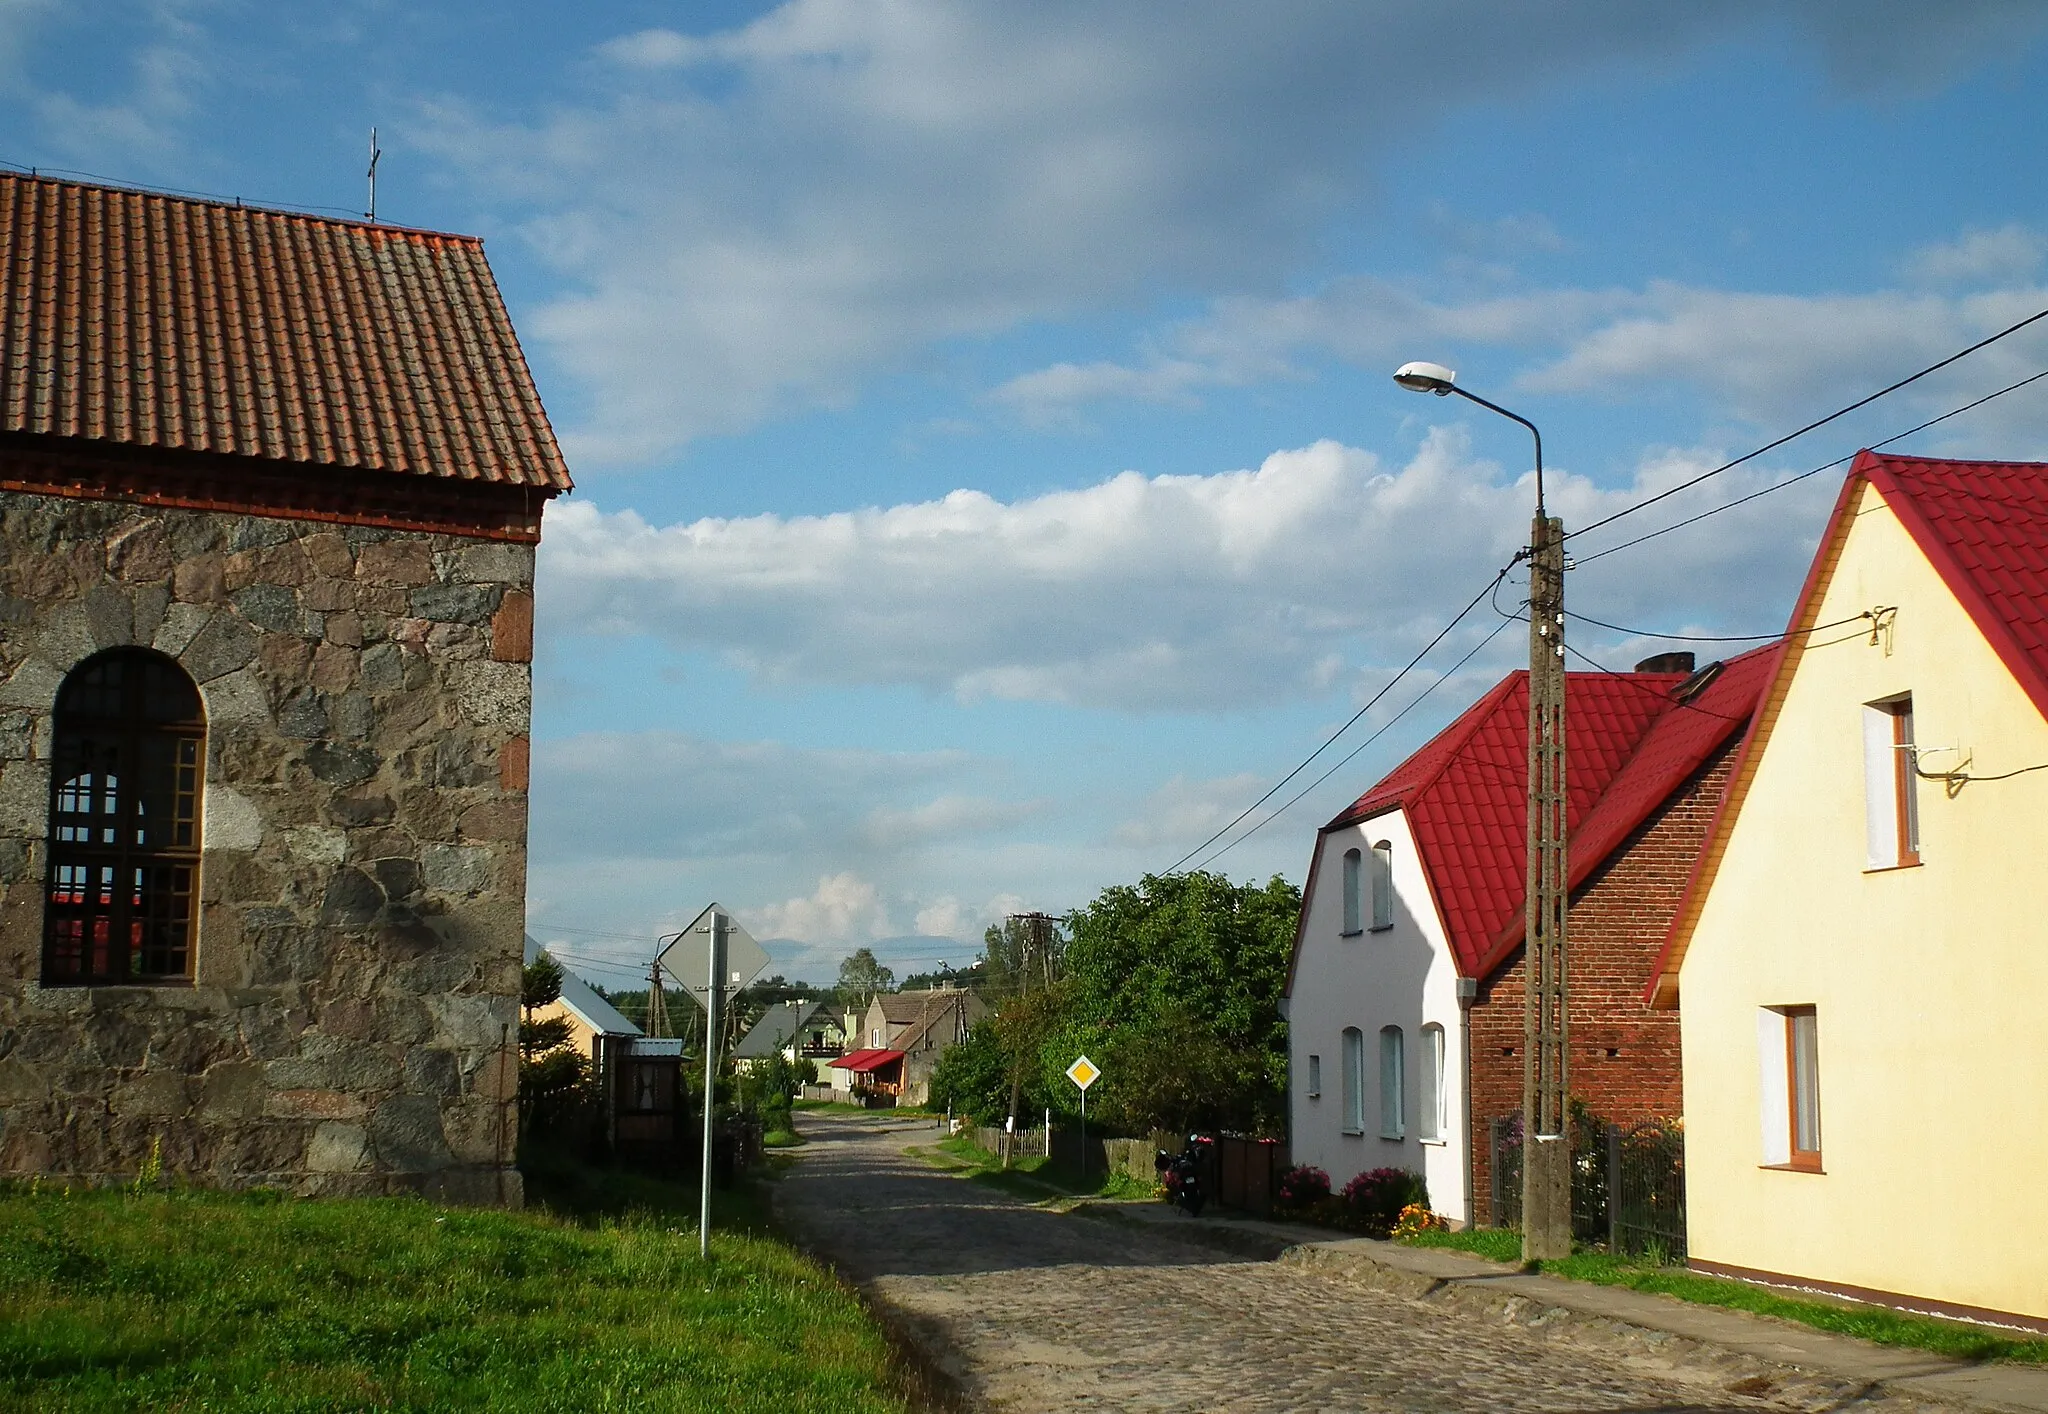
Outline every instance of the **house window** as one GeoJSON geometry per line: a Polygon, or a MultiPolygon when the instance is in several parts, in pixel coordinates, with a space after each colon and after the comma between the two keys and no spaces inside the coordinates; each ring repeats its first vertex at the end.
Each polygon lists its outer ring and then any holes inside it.
{"type": "Polygon", "coordinates": [[[1347,1028],[1342,1035],[1343,1063],[1343,1133],[1361,1136],[1364,1132],[1364,1105],[1365,1063],[1363,1033],[1359,1028],[1347,1028]]]}
{"type": "Polygon", "coordinates": [[[132,984],[183,980],[191,976],[201,838],[200,814],[205,740],[204,712],[196,686],[174,660],[144,649],[115,649],[91,657],[66,676],[57,696],[53,733],[48,866],[42,964],[43,985],[132,984]]]}
{"type": "Polygon", "coordinates": [[[1444,1069],[1445,1065],[1445,1032],[1441,1025],[1432,1023],[1422,1028],[1419,1061],[1420,1066],[1417,1124],[1418,1138],[1427,1141],[1442,1141],[1446,1133],[1444,1069]]]}
{"type": "Polygon", "coordinates": [[[1405,1134],[1405,1118],[1403,1104],[1405,1089],[1404,1063],[1405,1057],[1404,1037],[1400,1027],[1388,1026],[1379,1032],[1380,1046],[1380,1137],[1384,1139],[1402,1139],[1405,1134]]]}
{"type": "Polygon", "coordinates": [[[1393,922],[1392,844],[1388,841],[1381,841],[1373,847],[1371,855],[1371,926],[1376,931],[1392,928],[1393,922]]]}
{"type": "Polygon", "coordinates": [[[1821,1139],[1817,1013],[1812,1005],[1761,1008],[1758,1024],[1763,1163],[1767,1166],[1817,1172],[1821,1171],[1821,1139]]]}
{"type": "Polygon", "coordinates": [[[1347,851],[1343,857],[1342,895],[1343,899],[1342,934],[1348,937],[1363,932],[1362,915],[1362,852],[1355,848],[1347,851]]]}
{"type": "Polygon", "coordinates": [[[1867,867],[1873,871],[1920,864],[1912,699],[1909,695],[1864,706],[1863,719],[1866,804],[1867,867]]]}
{"type": "Polygon", "coordinates": [[[1306,1096],[1311,1099],[1319,1099],[1321,1092],[1321,1063],[1319,1054],[1311,1054],[1307,1057],[1306,1096]]]}

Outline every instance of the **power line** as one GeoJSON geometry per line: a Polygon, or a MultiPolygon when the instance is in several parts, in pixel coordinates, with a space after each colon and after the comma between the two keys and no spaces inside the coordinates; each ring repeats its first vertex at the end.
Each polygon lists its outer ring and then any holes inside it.
{"type": "MultiPolygon", "coordinates": [[[[1586,623],[1635,637],[1686,642],[1761,642],[1791,636],[1786,630],[1750,635],[1692,635],[1635,629],[1609,623],[1566,609],[1567,616],[1586,623]]],[[[1872,616],[1866,611],[1855,616],[1793,632],[1809,634],[1868,619],[1872,616]]]]}
{"type": "MultiPolygon", "coordinates": [[[[1856,453],[1850,453],[1686,519],[1577,559],[1576,565],[1581,566],[1699,522],[1800,482],[1851,460],[1856,453]]],[[[1870,445],[1870,450],[1880,449],[2048,377],[2048,368],[1870,445]]]]}
{"type": "Polygon", "coordinates": [[[2047,317],[2048,309],[2044,309],[2012,325],[1881,389],[1743,455],[1634,504],[1568,534],[1567,540],[1583,535],[1666,499],[1828,424],[1948,366],[2047,317]]]}
{"type": "Polygon", "coordinates": [[[1439,645],[1480,602],[1487,598],[1512,569],[1512,560],[1451,619],[1403,668],[1307,757],[1223,827],[1181,857],[1164,872],[1170,875],[1222,838],[1309,766],[1376,705],[1418,665],[1426,655],[1439,645]]]}
{"type": "Polygon", "coordinates": [[[1291,808],[1352,760],[1452,677],[1489,644],[1511,623],[1526,621],[1503,615],[1502,621],[1477,644],[1398,712],[1307,786],[1248,830],[1204,859],[1198,868],[1206,868],[1217,859],[1246,840],[1291,808]]]}

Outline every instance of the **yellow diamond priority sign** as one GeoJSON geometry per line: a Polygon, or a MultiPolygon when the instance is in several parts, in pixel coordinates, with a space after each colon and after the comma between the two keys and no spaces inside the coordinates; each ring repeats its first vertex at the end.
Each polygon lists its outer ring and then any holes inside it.
{"type": "Polygon", "coordinates": [[[1066,1069],[1066,1076],[1084,1092],[1099,1078],[1101,1070],[1084,1054],[1066,1069]]]}

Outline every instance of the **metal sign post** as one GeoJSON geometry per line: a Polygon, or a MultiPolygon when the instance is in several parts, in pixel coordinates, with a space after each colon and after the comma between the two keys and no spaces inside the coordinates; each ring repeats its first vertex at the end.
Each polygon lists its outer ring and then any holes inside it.
{"type": "MultiPolygon", "coordinates": [[[[1068,1067],[1065,1074],[1080,1089],[1080,1149],[1081,1179],[1084,1187],[1087,1174],[1086,1121],[1086,1098],[1088,1089],[1101,1075],[1100,1069],[1084,1054],[1068,1067]]],[[[1048,1127],[1048,1149],[1050,1146],[1050,1131],[1048,1127]]]]}
{"type": "Polygon", "coordinates": [[[700,997],[694,987],[691,995],[705,1008],[705,1073],[700,1218],[700,1255],[709,1259],[710,1202],[714,1148],[714,1116],[720,1017],[725,993],[745,988],[770,961],[766,951],[717,904],[712,903],[662,951],[657,962],[679,978],[699,973],[707,979],[700,997]]]}

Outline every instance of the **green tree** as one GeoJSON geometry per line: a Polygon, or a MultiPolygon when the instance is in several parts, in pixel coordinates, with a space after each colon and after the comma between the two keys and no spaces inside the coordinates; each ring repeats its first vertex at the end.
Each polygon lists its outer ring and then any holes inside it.
{"type": "MultiPolygon", "coordinates": [[[[1278,875],[1263,886],[1237,884],[1218,874],[1147,875],[1135,886],[1114,886],[1068,917],[1062,1025],[1048,1033],[1039,1073],[1059,1073],[1083,1048],[1104,1066],[1104,1076],[1090,1094],[1090,1110],[1125,1128],[1211,1126],[1272,1134],[1284,1123],[1287,1030],[1278,1010],[1300,907],[1300,891],[1278,875]]],[[[1058,1108],[1075,1108],[1071,1084],[1059,1093],[1058,1108]]]]}
{"type": "Polygon", "coordinates": [[[930,1083],[929,1107],[948,1110],[981,1124],[998,1123],[1006,1113],[1010,1089],[1011,1058],[992,1020],[986,1019],[976,1024],[962,1041],[945,1051],[934,1068],[930,1083]]]}
{"type": "Polygon", "coordinates": [[[839,968],[838,991],[842,1004],[858,1012],[865,1012],[876,994],[895,990],[895,978],[892,970],[879,962],[870,948],[862,947],[844,960],[839,968]]]}
{"type": "Polygon", "coordinates": [[[521,1134],[531,1135],[557,1129],[590,1102],[590,1061],[566,1046],[573,1029],[567,1016],[540,1018],[534,1014],[560,998],[564,974],[559,964],[544,952],[523,969],[521,995],[519,1109],[521,1134]]]}

